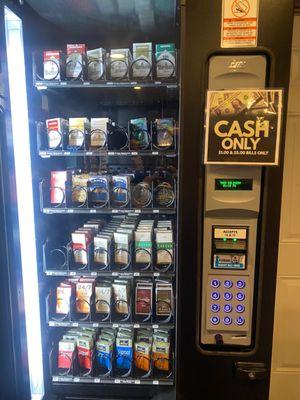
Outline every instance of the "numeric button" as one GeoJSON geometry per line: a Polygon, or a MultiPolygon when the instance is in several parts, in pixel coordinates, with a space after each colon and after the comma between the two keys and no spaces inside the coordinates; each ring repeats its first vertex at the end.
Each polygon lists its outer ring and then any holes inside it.
{"type": "Polygon", "coordinates": [[[228,316],[224,317],[223,321],[225,325],[230,325],[232,322],[232,318],[228,316]]]}
{"type": "Polygon", "coordinates": [[[241,326],[245,324],[245,318],[241,316],[237,317],[236,321],[237,325],[241,326]]]}
{"type": "Polygon", "coordinates": [[[225,292],[224,295],[224,299],[227,301],[232,300],[233,296],[231,292],[225,292]]]}
{"type": "Polygon", "coordinates": [[[232,287],[233,286],[233,282],[230,280],[225,280],[224,283],[224,287],[228,289],[232,287]]]}
{"type": "Polygon", "coordinates": [[[236,283],[237,288],[240,289],[241,289],[245,288],[246,284],[244,280],[238,280],[236,283]]]}
{"type": "Polygon", "coordinates": [[[212,292],[211,294],[211,298],[214,300],[219,300],[220,298],[220,293],[218,292],[212,292]]]}
{"type": "Polygon", "coordinates": [[[215,313],[219,311],[220,310],[220,306],[217,304],[212,304],[210,308],[211,308],[211,311],[215,313]]]}
{"type": "Polygon", "coordinates": [[[220,318],[218,316],[214,316],[210,318],[211,323],[214,325],[218,325],[220,321],[220,318]]]}
{"type": "Polygon", "coordinates": [[[213,279],[211,282],[211,286],[214,288],[218,288],[220,285],[220,281],[217,279],[213,279]]]}
{"type": "Polygon", "coordinates": [[[229,304],[225,304],[223,310],[224,308],[224,312],[226,313],[230,313],[232,310],[232,306],[229,304]]]}
{"type": "Polygon", "coordinates": [[[239,313],[243,313],[245,310],[245,306],[241,304],[238,304],[236,307],[236,311],[239,313]]]}
{"type": "Polygon", "coordinates": [[[245,298],[245,293],[241,292],[238,292],[236,295],[236,299],[239,301],[243,301],[245,298]]]}

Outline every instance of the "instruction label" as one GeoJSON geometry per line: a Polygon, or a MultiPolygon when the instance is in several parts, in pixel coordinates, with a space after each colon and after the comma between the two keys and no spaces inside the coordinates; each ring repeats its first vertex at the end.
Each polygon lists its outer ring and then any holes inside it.
{"type": "Polygon", "coordinates": [[[221,43],[221,48],[257,47],[258,23],[259,0],[222,0],[222,20],[221,43]]]}

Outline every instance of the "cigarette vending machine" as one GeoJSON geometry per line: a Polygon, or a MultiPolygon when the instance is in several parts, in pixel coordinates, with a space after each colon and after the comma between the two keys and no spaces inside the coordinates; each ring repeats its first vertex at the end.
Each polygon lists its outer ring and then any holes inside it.
{"type": "Polygon", "coordinates": [[[1,258],[5,260],[1,306],[7,308],[6,327],[10,369],[14,375],[6,399],[128,399],[187,400],[196,398],[223,399],[267,400],[268,396],[284,141],[284,133],[293,9],[293,1],[245,0],[170,0],[166,1],[122,0],[59,1],[43,2],[36,0],[12,1],[0,1],[0,61],[1,165],[1,196],[5,239],[1,244],[1,258]],[[244,156],[267,160],[245,163],[244,156]]]}

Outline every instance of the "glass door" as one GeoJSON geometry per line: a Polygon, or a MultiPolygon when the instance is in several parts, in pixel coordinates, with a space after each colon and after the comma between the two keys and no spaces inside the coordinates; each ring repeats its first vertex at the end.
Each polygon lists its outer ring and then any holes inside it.
{"type": "MultiPolygon", "coordinates": [[[[80,31],[53,23],[44,42],[31,43],[33,79],[27,77],[29,97],[29,123],[26,99],[25,66],[19,62],[24,59],[21,21],[12,18],[8,11],[6,16],[8,57],[20,234],[27,334],[27,345],[32,392],[77,395],[81,393],[119,395],[124,385],[129,385],[128,398],[167,392],[175,397],[176,369],[177,249],[178,157],[180,140],[179,123],[179,25],[177,5],[174,0],[167,19],[171,28],[159,31],[157,21],[149,31],[133,28],[124,38],[124,30],[101,33],[87,26],[80,31]]],[[[120,22],[125,17],[119,9],[120,22]]],[[[153,9],[157,19],[159,10],[153,9]]]]}

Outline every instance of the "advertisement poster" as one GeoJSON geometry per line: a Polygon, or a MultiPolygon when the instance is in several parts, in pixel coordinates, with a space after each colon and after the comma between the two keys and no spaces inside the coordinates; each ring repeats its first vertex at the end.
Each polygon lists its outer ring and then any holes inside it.
{"type": "Polygon", "coordinates": [[[257,47],[258,25],[258,13],[259,5],[258,0],[223,0],[222,15],[221,48],[257,47]]]}
{"type": "Polygon", "coordinates": [[[282,109],[283,93],[282,89],[247,89],[239,90],[208,91],[207,97],[204,160],[204,164],[229,164],[234,165],[239,164],[262,165],[278,165],[281,130],[282,109]]]}

